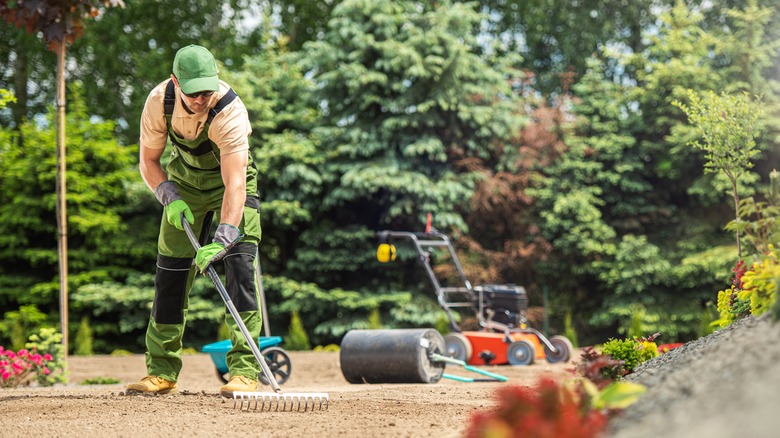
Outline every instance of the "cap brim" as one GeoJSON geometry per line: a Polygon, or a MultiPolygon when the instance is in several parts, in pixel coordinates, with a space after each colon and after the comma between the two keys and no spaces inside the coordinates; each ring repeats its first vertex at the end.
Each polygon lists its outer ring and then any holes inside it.
{"type": "Polygon", "coordinates": [[[217,76],[212,76],[214,77],[197,78],[186,80],[179,80],[179,84],[183,93],[189,94],[204,91],[219,91],[219,80],[217,76]]]}

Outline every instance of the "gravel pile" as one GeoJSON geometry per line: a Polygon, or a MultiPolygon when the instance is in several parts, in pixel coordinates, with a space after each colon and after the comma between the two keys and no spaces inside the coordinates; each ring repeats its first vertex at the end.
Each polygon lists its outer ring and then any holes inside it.
{"type": "Polygon", "coordinates": [[[780,437],[780,323],[774,323],[768,313],[758,317],[748,317],[710,335],[688,343],[641,365],[626,380],[645,385],[648,389],[642,398],[610,422],[606,438],[651,438],[664,437],[717,438],[722,437],[759,438],[780,437]]]}

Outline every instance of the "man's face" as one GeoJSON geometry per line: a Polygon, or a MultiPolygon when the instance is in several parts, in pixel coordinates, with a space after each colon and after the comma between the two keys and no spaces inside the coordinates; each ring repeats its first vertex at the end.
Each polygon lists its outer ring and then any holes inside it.
{"type": "Polygon", "coordinates": [[[213,91],[204,91],[201,92],[186,94],[182,92],[181,95],[185,103],[189,109],[196,113],[204,112],[208,110],[208,104],[211,98],[214,93],[213,91]]]}
{"type": "Polygon", "coordinates": [[[184,93],[181,89],[177,79],[174,75],[170,75],[175,84],[180,90],[182,99],[187,107],[193,112],[196,113],[204,112],[208,110],[208,105],[215,91],[203,91],[187,94],[184,93]]]}

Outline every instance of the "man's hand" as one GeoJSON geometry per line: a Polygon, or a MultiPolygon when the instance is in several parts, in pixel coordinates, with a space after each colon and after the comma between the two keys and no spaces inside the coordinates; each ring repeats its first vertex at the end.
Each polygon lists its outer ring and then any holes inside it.
{"type": "Polygon", "coordinates": [[[229,224],[222,224],[219,225],[216,231],[214,239],[212,243],[201,247],[198,251],[195,257],[195,262],[201,273],[204,273],[210,264],[222,259],[227,253],[242,237],[238,228],[229,224]]]}
{"type": "Polygon", "coordinates": [[[182,213],[189,224],[194,224],[194,216],[192,211],[186,202],[182,199],[174,182],[170,181],[165,181],[155,188],[154,192],[157,199],[165,208],[165,212],[167,221],[178,229],[183,231],[183,226],[181,220],[182,213]]]}
{"type": "Polygon", "coordinates": [[[185,201],[179,199],[173,201],[165,207],[167,221],[178,229],[183,230],[182,220],[181,218],[184,213],[185,218],[190,225],[194,224],[194,217],[192,211],[185,201]]]}

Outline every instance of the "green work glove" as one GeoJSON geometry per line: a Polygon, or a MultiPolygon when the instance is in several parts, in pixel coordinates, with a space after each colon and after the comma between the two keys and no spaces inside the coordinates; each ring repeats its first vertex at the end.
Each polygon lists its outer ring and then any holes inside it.
{"type": "Polygon", "coordinates": [[[184,214],[185,218],[190,225],[194,224],[194,217],[190,208],[185,201],[179,199],[173,201],[165,207],[166,216],[169,223],[178,229],[183,230],[181,215],[184,214]]]}
{"type": "Polygon", "coordinates": [[[239,229],[232,225],[223,223],[218,226],[212,243],[201,247],[198,251],[195,257],[195,262],[201,273],[204,273],[210,264],[222,259],[233,246],[240,240],[242,236],[239,229]]]}
{"type": "Polygon", "coordinates": [[[181,215],[184,214],[185,218],[190,224],[194,224],[194,216],[190,208],[185,201],[181,198],[174,182],[170,181],[165,181],[158,186],[154,192],[157,199],[165,208],[165,212],[167,221],[178,229],[183,231],[183,226],[181,220],[181,215]]]}

